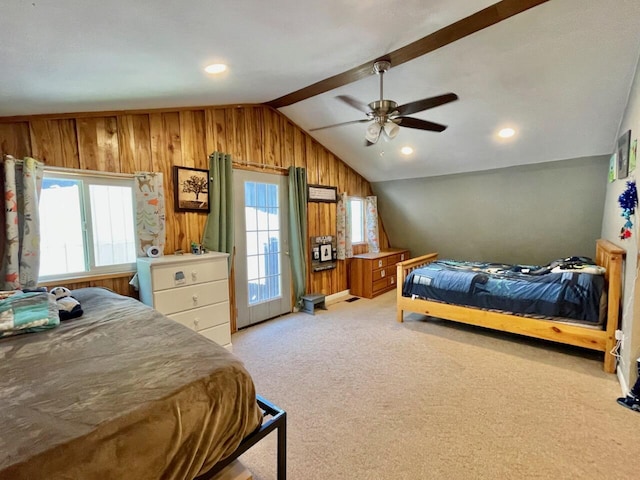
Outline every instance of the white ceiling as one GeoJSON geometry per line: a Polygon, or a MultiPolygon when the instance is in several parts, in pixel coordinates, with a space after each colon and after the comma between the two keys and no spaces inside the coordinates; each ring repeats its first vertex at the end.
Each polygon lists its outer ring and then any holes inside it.
{"type": "MultiPolygon", "coordinates": [[[[52,113],[267,102],[391,52],[490,5],[497,0],[367,0],[304,2],[293,0],[190,0],[179,2],[140,0],[3,0],[0,19],[0,116],[52,113]],[[229,71],[214,79],[201,70],[207,64],[220,61],[229,64],[229,71]]],[[[371,181],[447,174],[611,153],[640,53],[639,0],[593,1],[553,0],[389,71],[385,77],[385,97],[400,104],[451,91],[457,93],[461,100],[412,116],[450,125],[443,134],[402,128],[396,140],[364,148],[365,123],[312,132],[312,136],[371,181]],[[506,124],[519,130],[514,140],[498,142],[494,133],[506,124]],[[403,157],[398,150],[408,144],[416,150],[411,157],[403,157]]],[[[378,77],[373,76],[280,109],[304,130],[365,117],[334,98],[340,94],[351,95],[367,103],[378,98],[378,77]]]]}

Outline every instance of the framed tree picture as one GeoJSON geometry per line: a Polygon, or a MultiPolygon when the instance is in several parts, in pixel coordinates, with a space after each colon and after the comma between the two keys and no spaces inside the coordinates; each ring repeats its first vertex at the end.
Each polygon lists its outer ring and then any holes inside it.
{"type": "Polygon", "coordinates": [[[179,212],[201,212],[208,213],[210,210],[209,197],[209,170],[192,168],[188,167],[174,166],[175,210],[179,212]]]}

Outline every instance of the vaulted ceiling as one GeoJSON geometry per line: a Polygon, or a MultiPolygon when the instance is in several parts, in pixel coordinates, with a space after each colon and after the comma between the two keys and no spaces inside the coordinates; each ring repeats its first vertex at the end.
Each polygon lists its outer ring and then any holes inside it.
{"type": "Polygon", "coordinates": [[[640,4],[637,0],[595,1],[572,0],[522,1],[469,0],[454,2],[443,0],[326,0],[322,2],[235,0],[189,0],[184,2],[67,0],[4,1],[0,18],[0,116],[89,111],[103,111],[270,102],[305,130],[367,117],[335,97],[348,94],[365,104],[380,98],[378,78],[366,66],[399,50],[403,51],[384,78],[384,97],[400,104],[453,91],[460,100],[411,116],[448,125],[441,134],[402,127],[396,139],[364,147],[365,122],[311,132],[311,135],[371,181],[439,175],[611,153],[640,53],[640,4]],[[272,102],[316,83],[331,89],[294,102],[272,102]],[[217,77],[206,74],[202,68],[218,61],[228,65],[228,70],[217,77]],[[428,53],[402,48],[413,43],[423,47],[436,37],[440,43],[428,53]],[[500,140],[495,133],[506,126],[516,129],[515,137],[500,140]],[[486,19],[497,13],[499,21],[485,28],[474,19],[486,19]],[[510,16],[519,3],[540,4],[510,16]],[[406,157],[399,152],[402,146],[411,146],[415,151],[406,157]],[[337,76],[335,83],[322,81],[337,76]]]}

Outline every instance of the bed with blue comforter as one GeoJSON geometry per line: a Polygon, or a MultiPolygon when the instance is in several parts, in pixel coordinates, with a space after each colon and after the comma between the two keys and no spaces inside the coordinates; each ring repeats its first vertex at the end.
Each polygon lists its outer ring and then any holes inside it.
{"type": "Polygon", "coordinates": [[[570,257],[542,266],[516,265],[448,260],[438,260],[412,271],[404,282],[403,295],[455,304],[522,314],[549,317],[558,317],[595,324],[600,324],[600,304],[604,286],[604,271],[589,257],[570,257]]]}
{"type": "Polygon", "coordinates": [[[565,258],[542,266],[514,265],[446,260],[438,260],[437,252],[397,263],[397,321],[403,323],[405,311],[413,313],[576,346],[604,352],[604,371],[615,372],[616,359],[612,352],[616,344],[615,332],[619,325],[622,277],[625,250],[605,239],[596,241],[595,261],[582,257],[565,258]]]}

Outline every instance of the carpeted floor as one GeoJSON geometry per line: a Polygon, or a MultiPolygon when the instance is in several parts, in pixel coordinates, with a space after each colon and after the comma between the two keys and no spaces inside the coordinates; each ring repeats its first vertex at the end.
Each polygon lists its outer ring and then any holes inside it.
{"type": "MultiPolygon", "coordinates": [[[[288,315],[238,332],[233,337],[234,353],[242,359],[253,376],[259,393],[288,411],[288,480],[542,479],[640,479],[640,415],[618,406],[615,400],[621,392],[615,375],[603,373],[600,354],[424,317],[406,313],[404,325],[395,321],[395,291],[371,300],[335,303],[313,316],[302,313],[288,315]]],[[[275,480],[275,435],[271,435],[240,458],[253,473],[255,480],[275,480]]]]}

